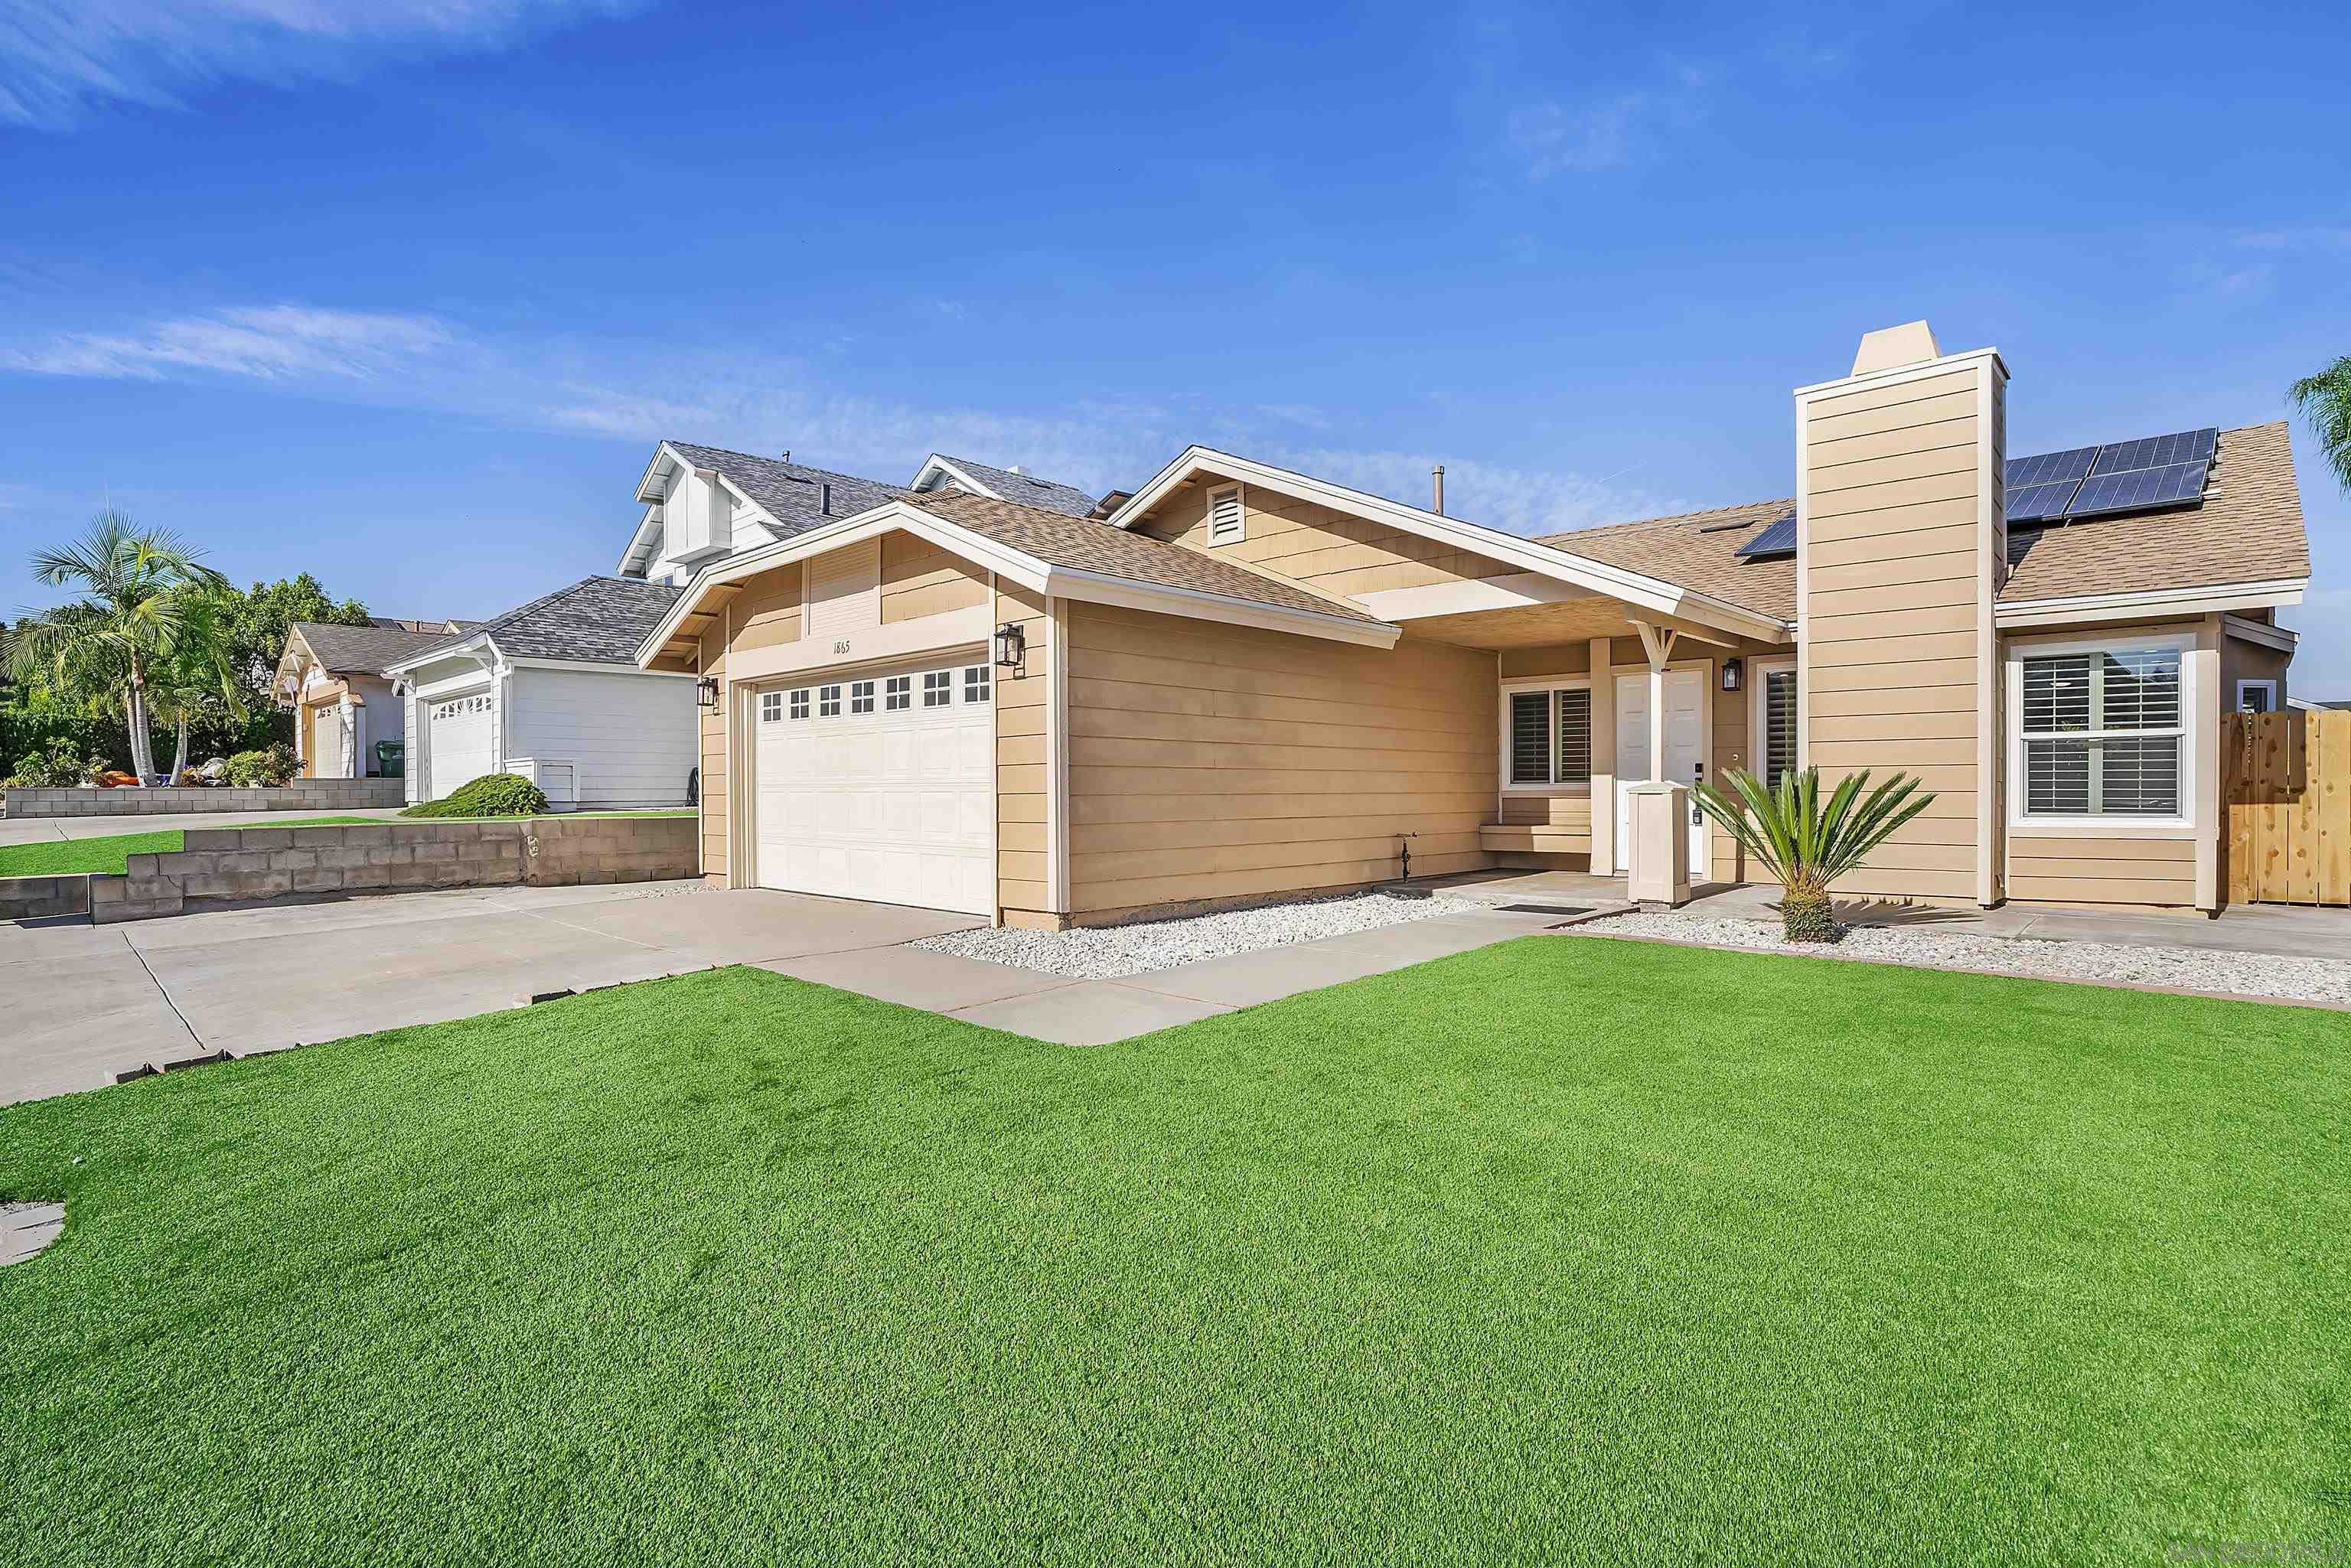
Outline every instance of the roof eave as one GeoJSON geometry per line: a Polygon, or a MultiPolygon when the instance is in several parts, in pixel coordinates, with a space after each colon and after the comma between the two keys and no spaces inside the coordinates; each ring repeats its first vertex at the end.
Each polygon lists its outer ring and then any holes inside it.
{"type": "Polygon", "coordinates": [[[2197,616],[2250,608],[2275,608],[2302,602],[2310,580],[2307,574],[2297,577],[2170,587],[2141,591],[1996,601],[1995,624],[2002,629],[2114,621],[2132,621],[2177,616],[2197,616]]]}

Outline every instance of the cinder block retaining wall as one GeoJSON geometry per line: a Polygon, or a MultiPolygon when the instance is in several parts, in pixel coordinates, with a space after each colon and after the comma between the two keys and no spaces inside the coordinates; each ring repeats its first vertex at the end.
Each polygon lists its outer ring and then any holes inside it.
{"type": "Polygon", "coordinates": [[[8,819],[289,810],[315,813],[402,807],[406,803],[404,781],[401,779],[300,779],[282,788],[210,788],[190,787],[100,789],[11,789],[0,793],[8,819]]]}
{"type": "Polygon", "coordinates": [[[590,884],[692,878],[698,873],[696,818],[559,818],[520,821],[392,822],[350,826],[187,830],[180,852],[130,855],[127,875],[89,877],[89,915],[99,925],[176,915],[214,905],[294,897],[497,885],[590,884]]]}
{"type": "Polygon", "coordinates": [[[65,875],[0,878],[0,920],[20,920],[89,914],[89,877],[84,873],[65,875]]]}

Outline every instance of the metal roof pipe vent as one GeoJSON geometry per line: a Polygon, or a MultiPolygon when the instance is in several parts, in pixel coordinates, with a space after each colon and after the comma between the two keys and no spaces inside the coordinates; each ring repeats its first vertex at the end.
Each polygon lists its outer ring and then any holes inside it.
{"type": "Polygon", "coordinates": [[[1439,463],[1433,469],[1433,511],[1439,516],[1445,515],[1445,466],[1439,463]]]}
{"type": "Polygon", "coordinates": [[[832,488],[829,482],[820,482],[820,515],[831,516],[832,511],[832,488]]]}

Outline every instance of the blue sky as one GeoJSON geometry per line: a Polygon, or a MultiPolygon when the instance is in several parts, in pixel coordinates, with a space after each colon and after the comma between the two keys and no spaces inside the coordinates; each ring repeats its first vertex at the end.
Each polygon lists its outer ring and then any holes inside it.
{"type": "MultiPolygon", "coordinates": [[[[616,561],[637,514],[628,496],[656,437],[674,434],[901,481],[934,448],[1102,488],[1133,486],[1196,439],[1417,501],[1437,460],[1459,516],[1529,531],[1788,494],[1792,387],[1842,373],[1864,329],[1926,316],[1948,350],[1997,343],[2011,364],[2012,452],[2283,417],[2284,385],[2351,347],[2351,183],[2341,81],[2351,28],[2340,7],[1989,5],[1381,6],[1336,11],[724,6],[521,0],[0,0],[0,610],[48,601],[22,559],[109,503],[195,537],[239,580],[308,570],[382,613],[483,615],[616,561]]],[[[2296,426],[2318,580],[2295,675],[2303,695],[2351,696],[2351,508],[2296,426]]]]}

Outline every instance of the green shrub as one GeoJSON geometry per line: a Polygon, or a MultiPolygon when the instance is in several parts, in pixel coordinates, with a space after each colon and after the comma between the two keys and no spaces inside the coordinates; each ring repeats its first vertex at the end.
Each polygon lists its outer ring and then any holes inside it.
{"type": "Polygon", "coordinates": [[[298,770],[298,762],[290,747],[275,745],[266,749],[239,752],[226,758],[226,779],[232,787],[245,788],[282,786],[288,783],[298,770]]]}
{"type": "Polygon", "coordinates": [[[19,758],[15,772],[3,782],[10,788],[64,788],[95,780],[97,774],[106,767],[103,759],[95,756],[80,757],[73,741],[65,736],[51,737],[45,747],[19,758]]]}
{"type": "Polygon", "coordinates": [[[518,775],[501,773],[482,776],[470,781],[443,800],[424,802],[408,808],[402,815],[413,818],[499,818],[538,816],[548,811],[548,800],[538,787],[518,775]]]}

